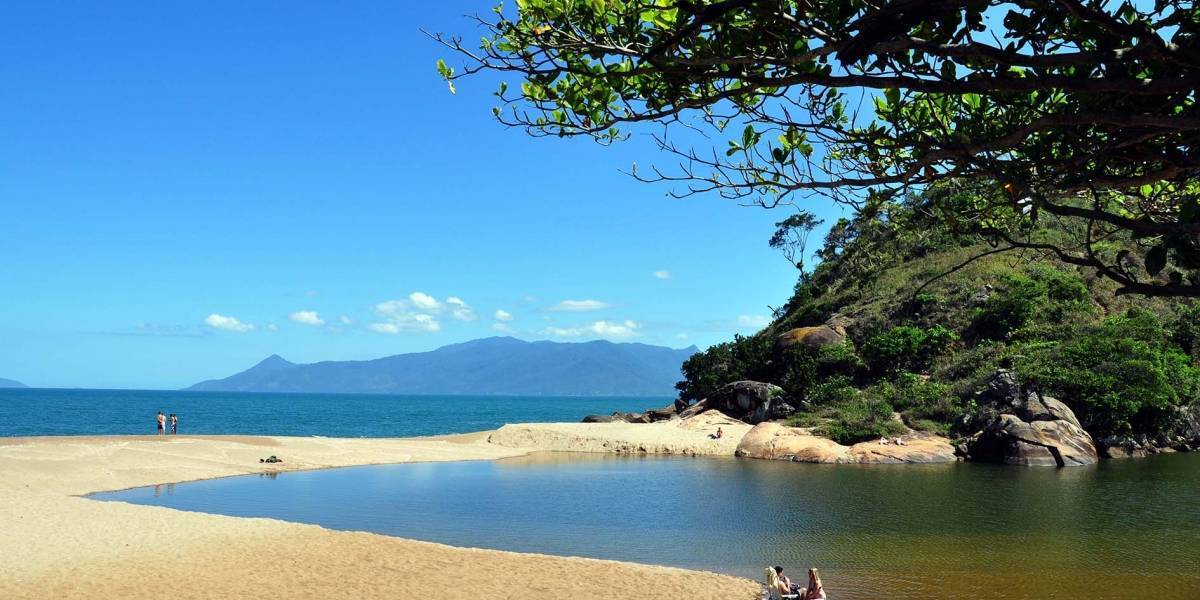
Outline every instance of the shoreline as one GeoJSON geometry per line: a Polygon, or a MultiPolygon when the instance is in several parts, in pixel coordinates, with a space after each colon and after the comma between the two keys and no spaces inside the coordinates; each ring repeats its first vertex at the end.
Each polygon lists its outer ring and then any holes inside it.
{"type": "Polygon", "coordinates": [[[759,583],[723,574],[625,562],[457,547],[366,532],[335,531],[315,525],[257,518],[235,517],[88,499],[87,494],[232,476],[370,465],[517,458],[544,450],[536,447],[513,448],[487,442],[494,430],[418,438],[311,438],[264,436],[44,436],[0,439],[0,527],[10,534],[0,539],[0,553],[10,558],[0,565],[0,596],[7,598],[148,598],[160,595],[159,582],[170,582],[172,595],[183,598],[238,597],[339,598],[460,598],[465,591],[449,584],[455,570],[491,584],[487,593],[503,598],[757,598],[759,583]],[[256,462],[274,453],[286,462],[272,464],[256,462]]]}

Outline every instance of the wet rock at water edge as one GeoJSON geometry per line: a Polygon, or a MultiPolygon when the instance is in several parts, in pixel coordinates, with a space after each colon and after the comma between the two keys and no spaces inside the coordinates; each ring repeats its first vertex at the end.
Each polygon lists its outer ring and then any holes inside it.
{"type": "Polygon", "coordinates": [[[987,427],[976,435],[967,448],[970,459],[976,461],[1028,466],[1048,466],[1055,467],[1088,465],[1097,462],[1097,452],[1091,436],[1081,428],[1066,420],[1039,421],[1027,422],[1012,414],[1001,414],[987,427]]]}
{"type": "Polygon", "coordinates": [[[978,410],[960,417],[955,427],[961,431],[976,431],[958,451],[967,455],[970,460],[1029,466],[1075,466],[1092,464],[1097,461],[1098,454],[1094,440],[1083,428],[1072,410],[1063,402],[1022,386],[1014,373],[1005,369],[999,369],[976,395],[978,410]]]}

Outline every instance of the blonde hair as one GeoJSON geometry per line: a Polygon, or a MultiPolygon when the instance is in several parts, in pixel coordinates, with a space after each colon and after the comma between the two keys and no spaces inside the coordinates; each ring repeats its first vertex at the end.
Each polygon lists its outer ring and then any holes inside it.
{"type": "Polygon", "coordinates": [[[778,575],[773,567],[767,567],[765,570],[768,588],[773,590],[778,588],[778,575]]]}

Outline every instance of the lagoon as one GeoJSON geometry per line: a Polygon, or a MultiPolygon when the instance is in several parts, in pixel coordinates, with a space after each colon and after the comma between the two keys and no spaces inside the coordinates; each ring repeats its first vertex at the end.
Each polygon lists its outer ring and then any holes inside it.
{"type": "Polygon", "coordinates": [[[717,571],[759,579],[764,565],[779,564],[795,575],[808,565],[821,567],[832,598],[853,600],[896,596],[924,598],[1049,598],[1080,599],[1145,597],[1163,600],[1200,599],[1200,454],[1162,455],[1140,460],[1106,461],[1092,467],[1043,469],[970,464],[907,466],[813,465],[725,458],[706,459],[541,453],[501,461],[388,465],[236,477],[95,494],[92,498],[238,516],[266,517],[472,547],[593,557],[717,571]]]}

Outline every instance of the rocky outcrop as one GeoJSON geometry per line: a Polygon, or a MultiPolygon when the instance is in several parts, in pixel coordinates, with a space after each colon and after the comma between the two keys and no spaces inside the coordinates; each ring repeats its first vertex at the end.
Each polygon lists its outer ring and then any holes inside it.
{"type": "Polygon", "coordinates": [[[963,416],[958,423],[959,430],[975,430],[963,448],[970,460],[1029,466],[1078,466],[1096,463],[1098,454],[1093,439],[1082,427],[1071,409],[1058,400],[1023,387],[1012,372],[1000,369],[976,396],[977,411],[963,416]]]}
{"type": "Polygon", "coordinates": [[[596,415],[587,415],[582,419],[581,423],[609,423],[618,421],[617,417],[610,415],[596,415]]]}
{"type": "Polygon", "coordinates": [[[820,325],[816,326],[795,328],[778,335],[775,340],[775,346],[778,351],[798,344],[802,344],[811,348],[818,348],[844,342],[846,338],[844,330],[840,331],[829,325],[820,325]]]}
{"type": "Polygon", "coordinates": [[[1097,459],[1097,452],[1091,436],[1080,427],[1066,420],[1040,420],[1027,422],[1012,414],[1001,414],[986,428],[977,434],[969,444],[969,455],[972,460],[1026,466],[1079,466],[1093,464],[1097,459]]]}
{"type": "Polygon", "coordinates": [[[671,405],[660,409],[651,409],[641,413],[629,413],[615,412],[610,415],[587,415],[582,419],[581,423],[606,423],[615,422],[638,423],[649,423],[668,420],[677,415],[675,405],[671,405]]]}
{"type": "Polygon", "coordinates": [[[759,423],[743,437],[736,450],[735,455],[740,457],[776,460],[788,460],[796,462],[829,463],[846,462],[848,448],[826,438],[814,436],[802,430],[771,422],[759,423]]]}
{"type": "Polygon", "coordinates": [[[850,447],[849,454],[855,463],[886,464],[915,463],[920,464],[949,463],[959,461],[954,448],[947,439],[939,436],[926,434],[912,434],[899,437],[899,445],[894,440],[878,440],[859,443],[850,447]]]}
{"type": "Polygon", "coordinates": [[[890,464],[913,463],[946,463],[958,460],[951,445],[946,439],[935,436],[902,436],[900,444],[890,441],[881,440],[865,442],[848,447],[826,438],[815,436],[806,430],[769,422],[757,425],[743,437],[736,450],[736,455],[741,457],[800,462],[834,464],[890,464]]]}
{"type": "MultiPolygon", "coordinates": [[[[750,424],[755,424],[774,419],[781,419],[793,413],[795,408],[787,402],[787,398],[783,389],[773,384],[745,380],[730,383],[720,387],[708,398],[702,401],[703,410],[714,409],[734,418],[750,424]]],[[[694,406],[680,414],[683,416],[696,407],[694,406]]]]}

